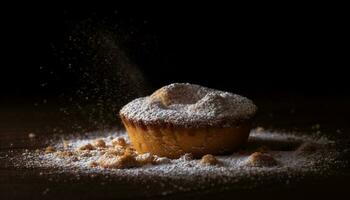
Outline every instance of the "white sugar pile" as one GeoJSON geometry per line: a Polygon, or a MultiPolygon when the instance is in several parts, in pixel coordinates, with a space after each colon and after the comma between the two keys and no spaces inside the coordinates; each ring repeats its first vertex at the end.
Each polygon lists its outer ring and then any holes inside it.
{"type": "MultiPolygon", "coordinates": [[[[52,169],[53,173],[73,173],[79,175],[106,175],[110,178],[148,183],[158,183],[160,187],[172,188],[162,192],[169,193],[177,191],[186,191],[205,188],[213,186],[226,188],[235,187],[253,187],[265,184],[271,181],[280,183],[287,184],[307,176],[312,175],[319,177],[326,176],[333,168],[336,163],[336,158],[338,154],[334,147],[334,142],[325,138],[317,138],[309,136],[299,136],[291,134],[261,130],[253,130],[250,136],[247,146],[243,149],[230,155],[218,156],[219,165],[205,166],[200,164],[200,160],[184,157],[177,159],[171,160],[167,163],[155,165],[146,165],[137,168],[123,169],[108,169],[100,167],[91,167],[90,163],[97,160],[102,155],[97,152],[100,150],[93,150],[92,153],[86,156],[80,156],[74,160],[59,156],[59,153],[46,153],[42,151],[30,151],[22,154],[22,157],[13,158],[12,162],[18,167],[52,169]],[[277,164],[272,165],[251,166],[252,160],[251,155],[255,152],[261,152],[272,157],[277,164]]],[[[88,139],[72,138],[67,148],[72,150],[92,141],[98,137],[88,139]]],[[[106,144],[110,144],[113,138],[122,137],[128,140],[127,134],[121,130],[120,132],[100,133],[94,135],[110,135],[104,138],[106,144]]],[[[63,150],[64,146],[60,140],[52,146],[58,150],[63,150]]]]}

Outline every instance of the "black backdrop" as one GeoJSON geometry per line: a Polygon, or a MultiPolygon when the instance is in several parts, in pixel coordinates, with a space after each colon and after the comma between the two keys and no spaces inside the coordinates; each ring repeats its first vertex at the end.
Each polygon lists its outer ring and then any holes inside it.
{"type": "Polygon", "coordinates": [[[342,12],[335,13],[325,10],[288,10],[284,9],[264,11],[237,8],[232,6],[165,6],[161,7],[151,6],[146,7],[141,6],[120,6],[102,9],[66,8],[51,7],[41,8],[6,8],[2,14],[2,32],[6,34],[2,37],[3,57],[0,73],[0,86],[2,98],[42,96],[58,96],[62,93],[68,93],[81,87],[79,81],[84,70],[73,70],[77,68],[100,65],[103,56],[100,51],[98,58],[94,57],[100,46],[89,44],[88,39],[91,35],[99,38],[94,40],[94,44],[101,40],[106,43],[114,43],[113,47],[106,47],[107,56],[113,57],[121,50],[128,63],[137,66],[153,88],[172,82],[191,82],[242,93],[269,93],[277,95],[281,93],[295,93],[303,95],[348,95],[347,82],[346,63],[343,38],[346,28],[342,22],[342,12]]]}

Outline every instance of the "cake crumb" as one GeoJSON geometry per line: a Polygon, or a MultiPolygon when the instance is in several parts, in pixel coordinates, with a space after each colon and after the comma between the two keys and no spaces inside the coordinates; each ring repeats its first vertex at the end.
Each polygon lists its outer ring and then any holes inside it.
{"type": "Polygon", "coordinates": [[[190,161],[194,159],[194,157],[192,153],[188,153],[184,154],[182,157],[181,155],[181,159],[185,160],[186,161],[190,161]]]}
{"type": "Polygon", "coordinates": [[[63,144],[63,148],[66,149],[70,148],[69,147],[69,141],[67,140],[62,140],[63,144]]]}
{"type": "Polygon", "coordinates": [[[121,156],[125,154],[125,149],[121,148],[117,148],[113,149],[109,149],[104,153],[106,154],[110,154],[116,156],[121,156]]]}
{"type": "Polygon", "coordinates": [[[154,163],[152,164],[159,164],[157,165],[162,164],[166,164],[171,163],[171,159],[170,159],[166,157],[159,157],[155,156],[154,163]]]}
{"type": "Polygon", "coordinates": [[[270,154],[261,152],[254,152],[254,153],[250,155],[247,159],[247,166],[258,167],[269,167],[276,166],[278,163],[270,154]]]}
{"type": "Polygon", "coordinates": [[[105,148],[106,146],[106,144],[104,140],[100,138],[98,139],[96,139],[93,144],[94,147],[99,148],[105,148]]]}
{"type": "Polygon", "coordinates": [[[265,129],[263,127],[259,126],[256,128],[256,132],[259,133],[263,132],[265,129]]]}
{"type": "Polygon", "coordinates": [[[152,164],[155,163],[155,158],[153,154],[149,153],[144,153],[146,154],[141,154],[136,156],[136,160],[138,161],[140,165],[152,164]]]}
{"type": "Polygon", "coordinates": [[[58,156],[63,157],[70,157],[74,155],[73,152],[69,151],[59,151],[58,154],[58,156]]]}
{"type": "Polygon", "coordinates": [[[127,155],[131,155],[135,156],[136,154],[136,153],[135,149],[129,146],[127,147],[126,148],[124,154],[127,155]]]}
{"type": "Polygon", "coordinates": [[[127,154],[122,155],[124,156],[113,156],[106,154],[102,156],[97,160],[98,165],[104,168],[112,168],[119,169],[130,168],[134,167],[139,166],[139,164],[133,155],[127,154]]]}
{"type": "Polygon", "coordinates": [[[52,146],[48,146],[47,148],[46,146],[45,153],[52,153],[56,151],[56,149],[52,146]]]}
{"type": "Polygon", "coordinates": [[[86,150],[90,151],[91,150],[95,150],[95,147],[90,143],[88,143],[84,145],[80,147],[79,146],[79,150],[86,150]]]}
{"type": "Polygon", "coordinates": [[[216,157],[210,154],[207,154],[203,156],[200,162],[200,164],[205,165],[214,165],[218,164],[218,161],[216,157]]]}
{"type": "Polygon", "coordinates": [[[98,165],[98,163],[94,161],[90,163],[89,166],[92,167],[97,167],[98,165]]]}
{"type": "Polygon", "coordinates": [[[127,144],[124,138],[119,137],[117,138],[116,138],[112,140],[112,146],[119,146],[123,147],[127,146],[127,144]]]}
{"type": "Polygon", "coordinates": [[[262,133],[256,133],[255,128],[250,135],[253,140],[258,141],[247,148],[243,148],[238,152],[218,157],[219,165],[215,166],[201,164],[201,159],[188,160],[191,158],[190,154],[177,159],[171,159],[149,154],[140,154],[131,147],[126,131],[113,132],[114,138],[125,138],[126,143],[125,147],[117,146],[113,147],[109,138],[109,132],[96,132],[95,135],[85,134],[86,138],[69,136],[70,144],[68,150],[62,147],[62,138],[50,141],[55,149],[53,153],[47,154],[44,147],[38,152],[34,149],[19,151],[19,156],[11,157],[15,150],[9,150],[9,155],[0,155],[0,159],[8,157],[15,166],[33,169],[38,169],[37,174],[53,181],[55,176],[51,176],[52,173],[57,174],[65,173],[74,174],[72,181],[78,174],[98,177],[98,184],[106,184],[109,180],[114,179],[129,181],[139,181],[144,184],[153,181],[159,183],[159,190],[173,193],[177,191],[196,191],[202,188],[216,186],[216,180],[226,188],[237,187],[249,188],[269,184],[271,180],[279,183],[294,184],[310,173],[324,177],[333,172],[334,167],[345,166],[337,159],[344,154],[336,150],[334,142],[326,137],[293,134],[285,132],[277,132],[266,131],[262,133]],[[78,150],[81,146],[94,141],[102,136],[108,147],[104,148],[98,148],[92,151],[84,151],[78,150]],[[260,163],[265,160],[263,155],[268,155],[268,162],[277,163],[275,167],[260,163]],[[264,145],[269,144],[264,141],[270,141],[275,144],[274,148],[266,151],[264,145]],[[279,149],[279,146],[285,146],[285,144],[294,144],[292,150],[279,149]],[[310,143],[318,148],[309,150],[310,143]],[[259,147],[261,152],[251,151],[259,147]],[[299,152],[311,152],[306,154],[295,154],[299,152]],[[47,173],[46,177],[46,169],[50,169],[47,173]],[[295,144],[302,144],[295,147],[295,144]]]}
{"type": "Polygon", "coordinates": [[[315,143],[310,142],[306,142],[302,144],[297,148],[297,150],[295,152],[300,155],[301,154],[310,154],[318,150],[320,146],[315,143]]]}

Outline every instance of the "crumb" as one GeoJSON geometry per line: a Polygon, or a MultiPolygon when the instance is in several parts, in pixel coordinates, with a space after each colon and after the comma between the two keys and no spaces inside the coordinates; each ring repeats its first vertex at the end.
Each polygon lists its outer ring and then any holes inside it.
{"type": "Polygon", "coordinates": [[[98,159],[97,162],[99,165],[100,166],[106,168],[113,168],[117,169],[130,168],[134,167],[139,166],[139,164],[135,158],[135,156],[129,154],[125,154],[122,156],[113,156],[106,154],[105,154],[98,159]]]}
{"type": "Polygon", "coordinates": [[[92,157],[92,154],[89,152],[84,152],[80,155],[83,157],[92,157]]]}
{"type": "Polygon", "coordinates": [[[121,148],[117,148],[113,149],[109,149],[104,153],[107,154],[108,154],[116,156],[121,156],[125,154],[125,149],[121,148]]]}
{"type": "Polygon", "coordinates": [[[144,153],[146,154],[141,154],[136,156],[135,158],[140,164],[141,165],[151,164],[155,163],[155,159],[154,155],[153,155],[150,153],[144,153]]]}
{"type": "Polygon", "coordinates": [[[125,149],[120,148],[116,148],[114,149],[109,149],[103,154],[108,154],[116,156],[121,156],[125,154],[125,149]]]}
{"type": "Polygon", "coordinates": [[[318,150],[319,149],[319,145],[316,144],[311,142],[306,142],[302,144],[296,149],[295,153],[296,152],[298,154],[309,154],[314,152],[318,150]]]}
{"type": "Polygon", "coordinates": [[[73,152],[69,151],[60,151],[59,153],[58,151],[58,156],[63,157],[68,157],[73,156],[73,152]]]}
{"type": "Polygon", "coordinates": [[[62,140],[63,144],[63,148],[65,149],[69,148],[69,141],[67,140],[62,140]]]}
{"type": "Polygon", "coordinates": [[[52,153],[56,151],[56,149],[52,146],[48,146],[47,148],[46,146],[45,153],[52,153]]]}
{"type": "Polygon", "coordinates": [[[168,158],[164,157],[159,157],[155,156],[153,164],[166,164],[171,162],[172,161],[168,158]]]}
{"type": "Polygon", "coordinates": [[[187,153],[185,154],[180,158],[186,161],[190,161],[194,159],[194,158],[193,154],[189,153],[187,153]]]}
{"type": "Polygon", "coordinates": [[[259,167],[268,167],[275,166],[279,163],[269,154],[260,152],[255,152],[249,156],[247,160],[247,164],[248,166],[259,167]]]}
{"type": "Polygon", "coordinates": [[[94,161],[90,163],[89,166],[92,167],[97,167],[98,165],[98,163],[94,161]]]}
{"type": "Polygon", "coordinates": [[[106,146],[106,144],[104,140],[102,139],[96,139],[93,144],[95,147],[100,148],[105,148],[106,146]]]}
{"type": "Polygon", "coordinates": [[[40,153],[40,149],[36,149],[35,151],[36,153],[40,153]]]}
{"type": "Polygon", "coordinates": [[[119,146],[123,147],[127,146],[127,144],[124,138],[118,137],[120,138],[116,138],[112,140],[112,146],[119,146]]]}
{"type": "Polygon", "coordinates": [[[127,147],[126,148],[124,154],[127,155],[131,155],[135,156],[136,154],[136,153],[135,149],[129,146],[127,147]]]}
{"type": "Polygon", "coordinates": [[[80,147],[79,148],[78,150],[95,150],[95,148],[92,144],[88,143],[80,147]]]}
{"type": "Polygon", "coordinates": [[[200,164],[205,165],[214,165],[218,164],[218,161],[216,157],[210,154],[206,154],[208,155],[204,155],[201,160],[200,163],[200,164]]]}
{"type": "Polygon", "coordinates": [[[34,133],[29,133],[28,136],[31,140],[32,139],[36,137],[36,134],[34,133]]]}
{"type": "Polygon", "coordinates": [[[256,132],[259,133],[263,132],[265,129],[263,127],[259,126],[256,128],[256,132]]]}

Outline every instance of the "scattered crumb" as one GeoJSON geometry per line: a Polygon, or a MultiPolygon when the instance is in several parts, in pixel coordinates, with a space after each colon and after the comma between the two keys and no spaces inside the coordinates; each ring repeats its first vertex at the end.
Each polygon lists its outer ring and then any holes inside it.
{"type": "Polygon", "coordinates": [[[154,163],[155,164],[157,164],[158,165],[171,163],[171,159],[165,157],[161,157],[155,156],[154,163]]]}
{"type": "Polygon", "coordinates": [[[135,158],[140,165],[153,164],[155,163],[155,156],[150,153],[144,153],[146,154],[141,154],[136,156],[135,158]]]}
{"type": "Polygon", "coordinates": [[[216,157],[210,154],[206,154],[208,155],[204,155],[201,160],[200,163],[200,164],[205,165],[214,165],[218,164],[218,161],[216,157]]]}
{"type": "Polygon", "coordinates": [[[47,148],[46,146],[45,153],[52,153],[56,151],[56,149],[52,146],[48,146],[47,148]]]}
{"type": "Polygon", "coordinates": [[[100,138],[101,139],[96,139],[93,144],[94,147],[99,148],[105,148],[106,146],[106,144],[104,140],[100,138]]]}
{"type": "Polygon", "coordinates": [[[276,166],[278,163],[270,154],[266,153],[259,152],[255,152],[249,156],[247,160],[247,164],[248,166],[259,167],[267,167],[276,166]]]}
{"type": "Polygon", "coordinates": [[[86,150],[90,151],[91,150],[95,150],[95,147],[90,143],[88,143],[84,145],[80,147],[79,146],[79,150],[86,150]]]}
{"type": "Polygon", "coordinates": [[[106,154],[102,156],[97,160],[98,165],[104,168],[114,168],[118,169],[129,168],[139,166],[139,164],[134,156],[133,156],[129,154],[125,154],[122,156],[113,156],[109,154],[106,154]]]}
{"type": "Polygon", "coordinates": [[[256,132],[259,133],[264,131],[265,129],[262,127],[260,126],[256,128],[256,132]]]}
{"type": "Polygon", "coordinates": [[[64,149],[65,149],[69,148],[70,144],[69,146],[69,141],[67,140],[62,140],[64,149]]]}
{"type": "Polygon", "coordinates": [[[124,138],[119,138],[121,137],[117,138],[116,138],[112,140],[112,145],[114,146],[118,146],[125,147],[127,144],[124,138]]]}
{"type": "Polygon", "coordinates": [[[94,161],[90,163],[90,167],[97,167],[98,165],[98,163],[94,161]]]}
{"type": "Polygon", "coordinates": [[[191,155],[185,155],[178,159],[171,159],[149,154],[139,154],[133,149],[125,132],[98,132],[94,135],[89,133],[87,138],[77,137],[70,137],[69,146],[65,149],[61,139],[53,140],[49,149],[50,153],[46,153],[46,149],[38,151],[31,148],[26,151],[18,151],[18,154],[14,154],[15,150],[9,150],[7,159],[14,167],[36,169],[43,174],[46,169],[50,169],[50,173],[56,174],[67,173],[72,173],[78,176],[104,176],[98,183],[105,184],[109,181],[103,179],[117,179],[123,181],[134,181],[147,183],[152,182],[159,184],[159,193],[171,194],[178,191],[191,191],[210,187],[214,184],[220,187],[238,187],[249,188],[265,185],[271,181],[278,183],[294,184],[295,180],[299,180],[310,175],[321,177],[327,176],[337,167],[343,167],[338,159],[342,152],[338,152],[334,145],[332,140],[316,135],[303,135],[291,133],[264,131],[258,133],[254,128],[249,137],[256,142],[251,147],[261,146],[259,152],[251,153],[248,140],[248,146],[233,154],[219,156],[207,155],[200,159],[191,159],[191,155]],[[100,138],[104,140],[107,148],[97,148],[86,151],[79,149],[87,144],[94,144],[95,138],[100,138]],[[288,143],[296,143],[303,143],[297,150],[278,150],[280,144],[281,148],[288,143]],[[110,137],[117,138],[123,138],[126,144],[113,146],[110,137]],[[274,147],[273,151],[265,147],[266,142],[273,143],[274,147]],[[211,163],[215,163],[219,160],[220,165],[211,168],[211,163]],[[318,148],[310,148],[309,144],[315,144],[318,148]],[[308,153],[297,153],[304,151],[308,153]],[[106,136],[101,138],[102,134],[106,136]]]}
{"type": "Polygon", "coordinates": [[[58,156],[63,157],[70,157],[74,155],[73,152],[69,151],[58,151],[57,154],[58,156]]]}
{"type": "Polygon", "coordinates": [[[298,154],[310,154],[316,151],[320,148],[318,144],[310,142],[306,142],[302,144],[296,149],[298,150],[294,151],[298,154]]]}
{"type": "Polygon", "coordinates": [[[186,161],[190,161],[194,159],[194,158],[193,154],[189,153],[187,153],[185,154],[180,158],[186,161]]]}

